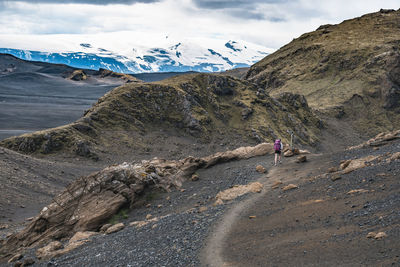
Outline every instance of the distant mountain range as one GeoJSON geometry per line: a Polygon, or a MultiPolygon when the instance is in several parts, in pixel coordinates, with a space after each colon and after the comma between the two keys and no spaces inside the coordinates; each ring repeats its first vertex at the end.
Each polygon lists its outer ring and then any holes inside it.
{"type": "Polygon", "coordinates": [[[104,43],[99,40],[90,40],[83,38],[84,42],[73,36],[74,40],[66,42],[59,40],[57,44],[47,42],[42,39],[38,42],[33,36],[31,41],[25,41],[24,47],[7,43],[6,38],[0,37],[0,43],[8,47],[0,48],[0,53],[7,53],[23,59],[53,63],[59,63],[82,69],[96,69],[103,68],[122,73],[174,72],[196,71],[201,72],[218,72],[241,67],[248,67],[265,57],[274,50],[257,45],[241,41],[228,41],[186,40],[182,41],[176,40],[170,40],[167,35],[162,41],[155,40],[151,46],[144,44],[137,44],[133,42],[122,44],[116,47],[112,44],[104,43]],[[27,43],[35,44],[31,47],[27,47],[27,43]]]}

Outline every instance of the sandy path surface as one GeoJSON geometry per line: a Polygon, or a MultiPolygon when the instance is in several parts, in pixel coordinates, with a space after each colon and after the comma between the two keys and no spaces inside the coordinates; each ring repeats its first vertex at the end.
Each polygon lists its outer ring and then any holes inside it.
{"type": "MultiPolygon", "coordinates": [[[[227,241],[228,236],[231,234],[235,223],[239,218],[243,217],[245,212],[251,209],[255,202],[259,201],[272,191],[271,187],[279,181],[285,184],[294,182],[305,173],[312,171],[314,166],[320,163],[309,164],[306,168],[302,168],[301,173],[293,177],[293,169],[297,172],[299,168],[299,164],[294,162],[294,157],[289,159],[283,159],[283,164],[273,167],[269,171],[265,176],[262,177],[257,181],[263,184],[264,188],[261,194],[255,194],[251,195],[246,199],[238,203],[225,213],[221,220],[215,225],[208,239],[205,247],[202,252],[201,258],[205,266],[213,266],[217,267],[224,266],[231,266],[223,256],[224,249],[228,246],[227,241]]],[[[308,157],[315,159],[320,155],[309,155],[308,157]]]]}

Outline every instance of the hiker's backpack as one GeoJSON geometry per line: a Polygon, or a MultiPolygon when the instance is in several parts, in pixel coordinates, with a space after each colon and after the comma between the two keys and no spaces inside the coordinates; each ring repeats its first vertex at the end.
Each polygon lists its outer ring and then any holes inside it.
{"type": "Polygon", "coordinates": [[[274,144],[274,150],[276,151],[280,151],[281,149],[281,141],[278,139],[277,139],[274,144]]]}

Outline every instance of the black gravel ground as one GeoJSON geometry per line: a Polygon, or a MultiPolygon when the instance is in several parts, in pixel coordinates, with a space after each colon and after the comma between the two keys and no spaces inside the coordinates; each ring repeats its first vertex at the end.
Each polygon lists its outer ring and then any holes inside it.
{"type": "Polygon", "coordinates": [[[256,172],[255,168],[259,163],[268,169],[272,164],[272,156],[260,157],[220,164],[211,168],[198,171],[200,179],[196,181],[187,181],[183,186],[184,192],[176,190],[168,193],[159,191],[143,196],[143,201],[130,211],[128,218],[119,220],[126,223],[139,220],[145,220],[146,215],[151,213],[153,217],[162,217],[159,221],[150,223],[140,228],[128,226],[123,230],[114,234],[94,236],[91,242],[62,257],[46,262],[36,262],[37,266],[200,266],[199,253],[212,225],[223,213],[229,207],[234,203],[247,196],[243,196],[227,204],[214,207],[215,196],[219,192],[237,184],[247,184],[260,178],[262,174],[256,172]],[[200,212],[199,207],[207,207],[206,211],[200,212]]]}

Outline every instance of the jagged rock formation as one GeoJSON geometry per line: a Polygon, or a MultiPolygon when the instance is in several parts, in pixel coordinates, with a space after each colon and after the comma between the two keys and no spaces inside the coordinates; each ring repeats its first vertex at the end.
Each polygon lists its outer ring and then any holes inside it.
{"type": "Polygon", "coordinates": [[[390,141],[391,141],[395,139],[399,139],[400,137],[400,130],[396,130],[398,131],[389,132],[385,132],[381,133],[365,142],[356,146],[349,147],[348,149],[350,150],[362,148],[370,146],[375,147],[385,145],[390,141]]]}
{"type": "Polygon", "coordinates": [[[365,15],[355,19],[347,20],[337,25],[323,25],[313,32],[306,33],[265,58],[251,67],[245,78],[259,85],[273,96],[286,92],[297,93],[305,96],[310,106],[332,116],[350,121],[360,133],[365,133],[370,136],[386,130],[392,130],[400,126],[400,53],[399,49],[400,39],[400,10],[383,10],[379,12],[365,15]]]}
{"type": "Polygon", "coordinates": [[[68,77],[68,79],[74,80],[75,81],[79,81],[86,80],[88,76],[87,75],[85,72],[86,71],[80,70],[76,70],[72,72],[68,77]]]}
{"type": "Polygon", "coordinates": [[[103,170],[78,179],[72,183],[34,218],[24,230],[11,236],[0,249],[0,258],[8,257],[19,249],[32,246],[43,246],[51,241],[68,238],[78,232],[91,231],[99,231],[102,225],[122,208],[132,205],[146,190],[150,190],[155,186],[168,190],[172,187],[180,187],[183,181],[189,178],[198,168],[207,168],[219,163],[273,153],[273,144],[264,143],[253,147],[242,147],[232,151],[222,152],[203,158],[196,158],[190,157],[177,161],[171,160],[155,159],[138,164],[128,163],[108,167],[103,170]]]}
{"type": "Polygon", "coordinates": [[[287,93],[272,98],[262,89],[250,83],[226,76],[203,74],[191,74],[168,79],[158,83],[128,84],[119,87],[100,98],[96,104],[85,113],[84,117],[69,125],[4,140],[0,144],[5,147],[25,153],[40,153],[45,154],[61,151],[97,159],[105,151],[110,154],[117,154],[124,149],[132,151],[155,148],[159,149],[166,145],[164,139],[150,137],[152,133],[161,131],[170,132],[164,136],[176,135],[206,143],[239,140],[245,143],[258,143],[272,140],[279,136],[285,140],[288,136],[287,130],[293,131],[298,142],[305,144],[313,144],[317,142],[317,136],[323,125],[319,118],[314,115],[303,96],[287,93]],[[149,140],[145,142],[147,135],[149,140]]]}
{"type": "Polygon", "coordinates": [[[82,69],[75,70],[71,73],[63,75],[74,81],[83,81],[88,79],[88,77],[101,78],[115,78],[120,79],[126,83],[135,82],[140,82],[140,80],[131,75],[120,73],[115,72],[101,68],[97,71],[87,70],[80,70],[82,69]]]}

